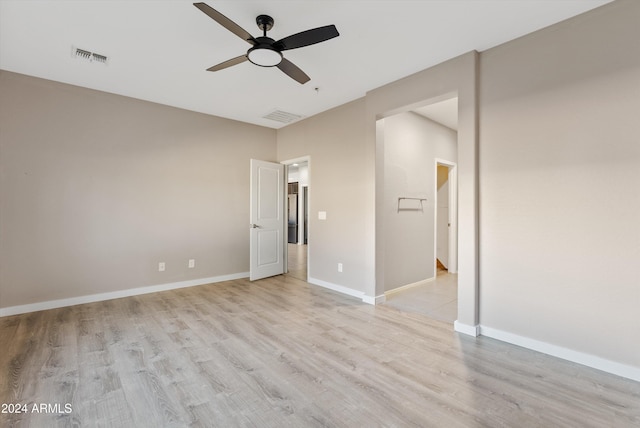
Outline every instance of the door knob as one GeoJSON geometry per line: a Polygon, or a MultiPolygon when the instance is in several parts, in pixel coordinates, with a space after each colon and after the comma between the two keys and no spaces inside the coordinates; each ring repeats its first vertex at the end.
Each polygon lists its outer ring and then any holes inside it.
{"type": "Polygon", "coordinates": [[[251,228],[260,228],[260,226],[256,224],[251,224],[251,226],[250,224],[251,228]]]}

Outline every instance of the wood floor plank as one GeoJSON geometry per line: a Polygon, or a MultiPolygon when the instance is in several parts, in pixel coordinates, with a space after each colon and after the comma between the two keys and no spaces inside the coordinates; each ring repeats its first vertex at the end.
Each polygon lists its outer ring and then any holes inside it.
{"type": "Polygon", "coordinates": [[[640,427],[640,384],[632,381],[484,337],[476,338],[457,335],[449,324],[390,307],[371,306],[292,277],[280,276],[254,282],[243,279],[227,282],[1,318],[0,399],[3,403],[72,405],[72,412],[36,412],[0,414],[0,426],[209,427],[215,426],[236,427],[472,427],[640,427]]]}

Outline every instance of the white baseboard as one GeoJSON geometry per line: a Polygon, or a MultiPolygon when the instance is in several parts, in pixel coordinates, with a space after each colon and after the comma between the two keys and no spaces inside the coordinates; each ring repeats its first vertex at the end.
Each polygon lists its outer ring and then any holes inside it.
{"type": "Polygon", "coordinates": [[[436,279],[436,277],[432,277],[427,279],[408,284],[395,288],[384,293],[385,297],[411,288],[426,284],[432,282],[436,279]]]}
{"type": "Polygon", "coordinates": [[[365,303],[372,305],[376,305],[376,297],[372,296],[363,295],[362,297],[362,301],[365,303]]]}
{"type": "Polygon", "coordinates": [[[504,331],[484,326],[480,326],[480,334],[489,337],[546,354],[593,368],[619,376],[638,381],[640,381],[640,367],[631,366],[606,359],[589,354],[573,350],[504,331]]]}
{"type": "Polygon", "coordinates": [[[355,290],[351,288],[335,284],[329,282],[314,278],[308,276],[307,282],[311,284],[323,287],[340,293],[361,299],[365,303],[371,304],[375,304],[375,298],[370,296],[366,296],[362,291],[355,290]]]}
{"type": "Polygon", "coordinates": [[[473,325],[463,324],[457,320],[455,321],[454,322],[454,330],[457,332],[471,336],[476,337],[480,335],[480,326],[478,325],[473,325]]]}
{"type": "Polygon", "coordinates": [[[3,308],[0,308],[0,317],[70,306],[132,296],[195,286],[243,278],[250,276],[248,272],[239,273],[184,281],[136,288],[69,298],[34,303],[3,308]]]}
{"type": "Polygon", "coordinates": [[[383,303],[387,300],[386,299],[385,295],[371,296],[363,295],[362,300],[365,303],[373,305],[378,305],[383,303]]]}

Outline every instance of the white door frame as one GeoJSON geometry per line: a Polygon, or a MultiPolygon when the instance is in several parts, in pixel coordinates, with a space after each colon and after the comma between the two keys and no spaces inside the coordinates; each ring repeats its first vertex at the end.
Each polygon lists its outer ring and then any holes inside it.
{"type": "MultiPolygon", "coordinates": [[[[281,161],[280,163],[285,164],[285,174],[288,180],[288,170],[289,166],[295,163],[307,163],[308,172],[307,185],[307,191],[309,191],[311,184],[311,155],[306,155],[301,157],[281,161]]],[[[310,268],[312,239],[311,216],[309,216],[309,224],[307,225],[308,229],[307,260],[307,279],[309,278],[310,268]]],[[[288,272],[288,245],[284,245],[285,272],[288,272]]],[[[311,202],[311,196],[308,192],[307,197],[308,206],[310,212],[311,202]]],[[[286,226],[285,228],[285,234],[287,231],[286,226]]],[[[284,242],[288,242],[287,238],[284,242]]]]}
{"type": "Polygon", "coordinates": [[[297,240],[298,245],[304,245],[304,238],[305,216],[306,208],[304,202],[304,198],[305,194],[308,190],[308,182],[306,186],[299,185],[298,192],[298,219],[299,223],[298,227],[297,240]]]}
{"type": "Polygon", "coordinates": [[[449,235],[448,252],[449,264],[448,269],[449,273],[457,273],[457,259],[458,253],[457,248],[458,244],[457,239],[457,231],[458,227],[457,220],[457,164],[447,160],[436,158],[435,163],[434,198],[435,199],[434,210],[434,276],[437,271],[436,263],[437,253],[437,232],[438,218],[437,213],[438,209],[437,188],[437,169],[438,165],[448,166],[449,170],[448,175],[449,197],[449,235]]]}

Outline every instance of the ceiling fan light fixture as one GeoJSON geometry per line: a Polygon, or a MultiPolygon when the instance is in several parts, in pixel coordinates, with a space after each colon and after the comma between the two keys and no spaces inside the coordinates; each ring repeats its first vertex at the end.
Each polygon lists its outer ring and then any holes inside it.
{"type": "Polygon", "coordinates": [[[270,67],[277,66],[283,60],[283,55],[278,51],[274,49],[269,46],[255,46],[248,51],[247,56],[250,62],[256,65],[264,67],[270,67]]]}

